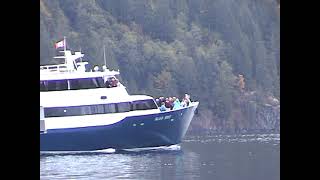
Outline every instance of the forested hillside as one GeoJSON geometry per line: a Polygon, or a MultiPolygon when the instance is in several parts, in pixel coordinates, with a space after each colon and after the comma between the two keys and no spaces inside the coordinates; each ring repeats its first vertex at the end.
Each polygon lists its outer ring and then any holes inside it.
{"type": "Polygon", "coordinates": [[[200,101],[199,111],[192,123],[191,130],[210,129],[220,132],[229,131],[246,131],[254,129],[267,130],[279,130],[280,126],[280,7],[280,1],[271,0],[122,0],[40,0],[40,48],[41,65],[55,62],[52,58],[57,53],[54,47],[54,42],[67,36],[68,49],[77,50],[81,49],[85,55],[85,59],[95,65],[104,65],[103,54],[103,46],[106,45],[107,65],[112,69],[120,69],[122,82],[131,94],[148,94],[154,96],[182,96],[186,93],[190,94],[192,99],[200,101]],[[244,79],[239,78],[239,74],[243,75],[244,79]]]}

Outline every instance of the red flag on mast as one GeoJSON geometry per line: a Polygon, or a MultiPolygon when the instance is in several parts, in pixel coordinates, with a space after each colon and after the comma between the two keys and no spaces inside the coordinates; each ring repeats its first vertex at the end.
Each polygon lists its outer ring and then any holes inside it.
{"type": "Polygon", "coordinates": [[[56,49],[65,47],[65,41],[63,40],[60,41],[55,43],[55,47],[56,49]]]}

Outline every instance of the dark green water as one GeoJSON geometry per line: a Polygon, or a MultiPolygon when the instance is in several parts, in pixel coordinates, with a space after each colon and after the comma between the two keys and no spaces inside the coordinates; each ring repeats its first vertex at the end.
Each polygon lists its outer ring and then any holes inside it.
{"type": "Polygon", "coordinates": [[[98,152],[90,152],[67,154],[40,154],[40,179],[137,179],[141,180],[158,179],[166,179],[170,180],[179,179],[201,179],[205,180],[209,179],[222,180],[280,180],[280,134],[260,134],[258,135],[224,135],[202,136],[187,136],[181,145],[172,146],[168,148],[162,148],[155,150],[133,151],[115,151],[114,153],[98,152]]]}

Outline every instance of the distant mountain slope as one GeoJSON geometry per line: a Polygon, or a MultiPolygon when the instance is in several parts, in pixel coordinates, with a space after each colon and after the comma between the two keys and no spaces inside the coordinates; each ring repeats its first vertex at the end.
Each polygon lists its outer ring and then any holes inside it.
{"type": "Polygon", "coordinates": [[[66,36],[69,47],[75,50],[82,49],[87,60],[94,64],[103,65],[103,44],[107,47],[107,62],[110,68],[121,69],[121,78],[131,93],[145,93],[155,96],[181,96],[185,93],[191,94],[192,98],[200,101],[199,113],[192,125],[193,129],[204,128],[215,129],[219,131],[241,129],[279,129],[279,103],[272,103],[274,99],[280,100],[280,12],[278,2],[274,0],[196,0],[95,0],[54,0],[40,0],[40,11],[41,19],[40,24],[41,64],[53,63],[52,57],[57,53],[53,47],[54,42],[66,36]],[[244,91],[239,91],[238,74],[244,75],[244,91]],[[270,104],[273,109],[266,114],[270,104]]]}

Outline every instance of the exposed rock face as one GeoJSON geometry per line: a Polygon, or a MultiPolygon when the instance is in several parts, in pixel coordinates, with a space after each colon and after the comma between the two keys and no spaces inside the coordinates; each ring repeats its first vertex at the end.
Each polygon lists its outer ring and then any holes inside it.
{"type": "Polygon", "coordinates": [[[260,104],[260,105],[253,101],[246,102],[246,107],[245,111],[244,109],[247,118],[251,121],[250,124],[249,129],[262,130],[280,130],[280,105],[262,104],[260,104]]]}
{"type": "Polygon", "coordinates": [[[209,131],[215,133],[239,133],[262,132],[280,132],[280,101],[274,97],[270,96],[264,96],[253,91],[251,92],[247,92],[240,96],[235,100],[237,102],[237,106],[235,106],[231,115],[228,120],[219,119],[218,117],[214,116],[211,111],[204,111],[199,114],[201,115],[196,115],[193,121],[190,130],[192,132],[200,132],[209,131]],[[207,118],[209,117],[214,117],[214,119],[207,118]]]}
{"type": "Polygon", "coordinates": [[[276,106],[268,105],[267,104],[264,106],[259,107],[256,113],[257,115],[256,122],[256,126],[258,129],[267,130],[280,130],[280,105],[276,106]]]}

